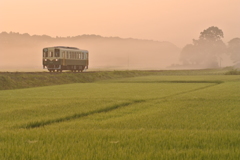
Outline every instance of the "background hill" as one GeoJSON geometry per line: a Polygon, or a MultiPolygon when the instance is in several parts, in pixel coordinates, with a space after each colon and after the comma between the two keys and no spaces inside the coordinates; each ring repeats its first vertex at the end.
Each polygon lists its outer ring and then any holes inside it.
{"type": "Polygon", "coordinates": [[[117,37],[103,37],[96,35],[84,35],[72,37],[55,37],[55,38],[45,35],[30,35],[26,33],[22,34],[10,32],[11,33],[2,32],[0,35],[0,69],[42,69],[42,50],[44,47],[57,46],[61,45],[66,46],[70,46],[77,47],[83,49],[89,50],[90,54],[90,69],[163,69],[173,64],[178,63],[180,51],[180,48],[171,43],[167,42],[163,42],[147,40],[131,39],[124,39],[117,37]]]}

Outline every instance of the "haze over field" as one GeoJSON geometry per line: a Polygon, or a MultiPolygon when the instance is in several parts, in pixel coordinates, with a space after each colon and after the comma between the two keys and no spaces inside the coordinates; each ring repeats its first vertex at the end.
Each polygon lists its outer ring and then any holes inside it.
{"type": "Polygon", "coordinates": [[[42,50],[43,46],[46,47],[63,45],[81,47],[81,49],[88,49],[90,53],[90,63],[89,68],[92,69],[161,69],[172,64],[173,63],[177,63],[179,55],[180,49],[171,43],[132,39],[123,39],[115,37],[109,38],[93,35],[85,35],[68,38],[54,38],[47,36],[31,36],[27,34],[9,33],[0,33],[0,41],[4,41],[0,45],[0,49],[2,52],[0,54],[1,59],[6,60],[1,62],[0,67],[3,69],[14,69],[12,68],[28,69],[32,68],[34,69],[38,69],[42,68],[42,50]],[[8,54],[1,54],[6,53],[8,54]]]}
{"type": "Polygon", "coordinates": [[[240,37],[240,21],[238,20],[240,15],[240,0],[194,0],[181,0],[177,1],[173,0],[121,0],[114,1],[104,0],[100,1],[96,0],[83,1],[71,0],[48,0],[36,1],[24,0],[20,1],[16,0],[0,0],[0,32],[28,34],[36,39],[33,35],[47,35],[53,37],[50,41],[41,42],[39,41],[31,45],[18,41],[6,45],[6,40],[2,38],[0,44],[0,67],[12,66],[13,60],[26,59],[24,64],[19,63],[20,66],[28,66],[38,68],[41,66],[41,51],[43,47],[47,47],[53,45],[70,45],[84,49],[90,50],[90,55],[92,67],[108,67],[138,69],[149,68],[153,68],[157,69],[166,67],[173,64],[178,63],[180,51],[183,47],[199,37],[199,33],[210,26],[216,26],[223,30],[224,34],[223,42],[227,44],[232,39],[236,37],[240,37]],[[79,35],[98,35],[103,36],[92,42],[83,38],[77,42],[69,37],[79,37],[79,35]],[[121,37],[119,38],[102,38],[104,37],[121,37]],[[11,47],[10,51],[6,46],[11,47]],[[142,41],[135,39],[143,39],[142,41]],[[60,37],[66,37],[61,39],[60,37]]]}

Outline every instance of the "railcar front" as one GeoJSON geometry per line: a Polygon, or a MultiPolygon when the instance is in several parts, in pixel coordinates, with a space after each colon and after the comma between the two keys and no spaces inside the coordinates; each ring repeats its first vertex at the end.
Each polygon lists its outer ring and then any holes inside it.
{"type": "Polygon", "coordinates": [[[61,72],[64,70],[69,70],[73,72],[81,72],[86,69],[88,69],[89,59],[89,54],[87,50],[83,50],[73,47],[55,46],[57,47],[53,47],[43,48],[43,67],[44,69],[48,69],[51,72],[56,72],[54,71],[61,72]]]}

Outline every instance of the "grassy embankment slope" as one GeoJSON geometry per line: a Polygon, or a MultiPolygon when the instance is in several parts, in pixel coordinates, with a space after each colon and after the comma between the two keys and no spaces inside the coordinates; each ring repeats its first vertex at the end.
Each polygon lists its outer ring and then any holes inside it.
{"type": "MultiPolygon", "coordinates": [[[[240,110],[240,79],[239,75],[224,75],[224,70],[204,70],[200,71],[175,71],[153,72],[148,73],[153,75],[115,79],[90,83],[77,83],[60,85],[11,90],[0,90],[0,124],[1,128],[0,135],[0,159],[7,159],[105,159],[204,159],[240,159],[240,120],[239,116],[240,110]]],[[[83,74],[55,75],[56,76],[83,76],[83,74]]],[[[107,73],[102,72],[101,74],[112,74],[123,75],[123,72],[107,73]]],[[[101,73],[92,73],[97,75],[101,73]]]]}
{"type": "Polygon", "coordinates": [[[38,72],[0,72],[0,90],[16,89],[23,88],[27,88],[45,86],[58,85],[62,84],[79,83],[89,83],[97,81],[102,80],[125,77],[131,77],[143,75],[149,75],[154,73],[143,71],[104,71],[100,72],[94,72],[74,73],[68,72],[60,73],[38,72]]]}
{"type": "MultiPolygon", "coordinates": [[[[167,71],[107,71],[95,72],[73,73],[68,72],[60,73],[37,72],[0,72],[0,90],[27,88],[45,86],[58,85],[62,84],[79,83],[89,83],[97,81],[105,80],[109,79],[129,77],[143,76],[152,75],[193,75],[200,74],[204,75],[209,74],[221,74],[226,73],[226,70],[192,70],[185,71],[187,70],[178,71],[171,70],[167,71]]],[[[235,73],[239,71],[232,70],[227,73],[233,74],[237,74],[235,73]]]]}

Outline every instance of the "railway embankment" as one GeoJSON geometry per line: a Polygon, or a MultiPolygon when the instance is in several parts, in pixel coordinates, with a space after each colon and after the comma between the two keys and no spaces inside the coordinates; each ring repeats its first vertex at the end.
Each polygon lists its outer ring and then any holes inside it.
{"type": "Polygon", "coordinates": [[[240,70],[234,70],[231,68],[225,68],[223,69],[214,69],[192,70],[156,70],[140,71],[136,70],[118,71],[97,71],[78,73],[66,72],[60,73],[38,72],[0,72],[0,90],[5,90],[16,89],[36,87],[56,85],[75,83],[89,83],[98,81],[114,79],[118,78],[122,78],[142,76],[153,75],[182,75],[180,76],[187,75],[240,75],[240,70]]]}
{"type": "Polygon", "coordinates": [[[37,87],[46,86],[57,85],[75,83],[89,83],[97,81],[112,79],[119,78],[131,77],[138,76],[151,75],[155,74],[153,72],[141,71],[102,71],[100,72],[95,72],[73,73],[69,72],[59,73],[37,72],[0,72],[0,90],[6,90],[15,89],[26,88],[37,87]]]}

